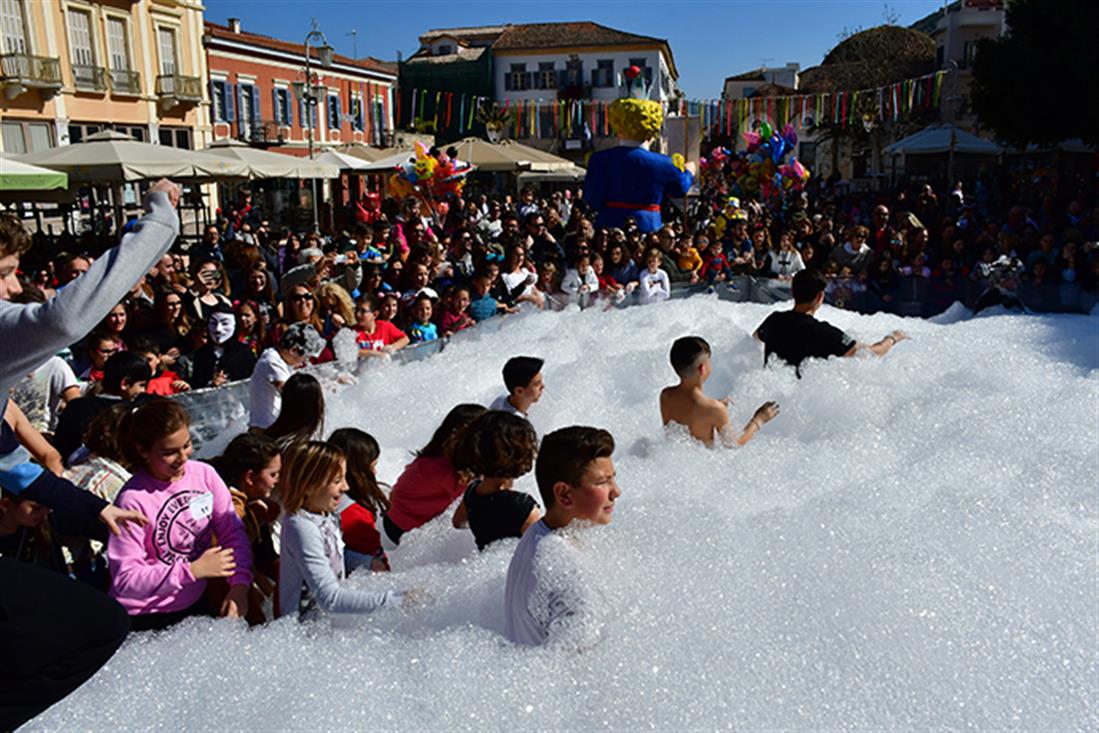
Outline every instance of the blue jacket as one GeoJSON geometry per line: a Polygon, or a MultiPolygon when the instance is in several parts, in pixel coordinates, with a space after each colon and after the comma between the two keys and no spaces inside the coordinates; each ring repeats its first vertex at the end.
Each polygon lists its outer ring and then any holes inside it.
{"type": "Polygon", "coordinates": [[[660,206],[664,196],[684,197],[693,183],[693,176],[676,168],[670,157],[637,147],[619,146],[591,155],[584,184],[584,199],[598,214],[596,225],[600,227],[622,227],[629,216],[635,217],[641,232],[654,232],[662,226],[660,206]]]}

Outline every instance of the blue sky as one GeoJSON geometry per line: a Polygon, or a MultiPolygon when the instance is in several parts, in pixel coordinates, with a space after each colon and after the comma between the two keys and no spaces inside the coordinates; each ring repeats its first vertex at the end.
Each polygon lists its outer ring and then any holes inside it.
{"type": "Polygon", "coordinates": [[[430,28],[529,22],[589,20],[622,30],[669,39],[680,74],[680,86],[691,99],[719,97],[724,77],[764,65],[777,66],[796,60],[805,68],[818,64],[845,28],[870,27],[883,23],[886,16],[905,26],[943,6],[940,0],[750,0],[683,0],[679,2],[571,0],[476,2],[441,0],[430,2],[407,0],[206,0],[206,19],[224,24],[229,17],[240,17],[246,30],[290,40],[304,39],[314,16],[338,53],[368,55],[395,61],[398,50],[406,56],[417,50],[419,34],[430,28]],[[346,34],[356,29],[355,37],[346,34]]]}

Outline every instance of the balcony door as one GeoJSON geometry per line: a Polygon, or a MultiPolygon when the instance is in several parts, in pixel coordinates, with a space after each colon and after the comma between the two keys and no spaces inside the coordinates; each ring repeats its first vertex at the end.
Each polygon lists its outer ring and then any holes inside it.
{"type": "MultiPolygon", "coordinates": [[[[126,24],[123,19],[111,17],[106,19],[106,31],[107,35],[110,69],[114,72],[126,72],[130,71],[129,54],[129,48],[126,24]]],[[[118,74],[119,79],[125,78],[128,86],[128,79],[126,74],[118,74]]]]}
{"type": "Polygon", "coordinates": [[[0,53],[9,54],[13,53],[22,54],[27,53],[27,45],[22,0],[0,0],[0,53]]]}
{"type": "Polygon", "coordinates": [[[158,46],[160,57],[160,73],[165,76],[175,76],[177,73],[177,58],[176,35],[173,29],[161,27],[157,31],[158,46]]]}

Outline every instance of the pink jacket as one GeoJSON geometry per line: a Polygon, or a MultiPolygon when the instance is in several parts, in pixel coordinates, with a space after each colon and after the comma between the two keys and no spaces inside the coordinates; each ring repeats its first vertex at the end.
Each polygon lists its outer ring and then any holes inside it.
{"type": "Polygon", "coordinates": [[[124,486],[115,501],[118,507],[142,512],[150,521],[145,528],[129,522],[123,526],[121,536],[109,538],[107,555],[111,577],[110,593],[132,616],[186,610],[203,596],[207,580],[192,576],[189,565],[211,546],[215,536],[220,546],[233,548],[236,570],[229,580],[231,585],[251,585],[251,551],[244,527],[234,509],[229,491],[213,468],[201,462],[188,461],[183,478],[171,483],[155,479],[144,471],[137,472],[124,486]]]}

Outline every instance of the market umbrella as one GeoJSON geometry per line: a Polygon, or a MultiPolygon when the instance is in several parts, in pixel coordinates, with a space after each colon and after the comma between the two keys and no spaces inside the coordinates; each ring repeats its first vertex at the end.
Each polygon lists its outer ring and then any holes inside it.
{"type": "Polygon", "coordinates": [[[378,147],[368,146],[361,143],[352,143],[340,147],[339,152],[355,157],[361,158],[369,162],[373,162],[383,158],[389,157],[410,148],[398,147],[378,147]]]}
{"type": "Polygon", "coordinates": [[[289,178],[311,179],[318,178],[335,178],[339,176],[339,168],[335,165],[324,164],[318,161],[257,149],[237,140],[221,140],[211,144],[208,150],[212,157],[227,159],[244,166],[249,177],[260,179],[289,178]]]}
{"type": "Polygon", "coordinates": [[[392,153],[388,156],[369,163],[361,170],[369,172],[383,172],[392,171],[415,157],[415,152],[412,150],[404,150],[398,152],[392,153]]]}
{"type": "MultiPolygon", "coordinates": [[[[927,127],[886,147],[883,152],[887,155],[919,155],[948,153],[951,148],[951,126],[935,124],[927,127]]],[[[996,143],[955,127],[953,131],[954,143],[954,152],[960,154],[997,155],[1003,151],[1002,147],[996,143]]]]}
{"type": "Polygon", "coordinates": [[[516,172],[533,170],[544,171],[567,169],[575,165],[571,161],[511,140],[506,140],[499,143],[492,143],[480,138],[469,137],[452,144],[458,151],[458,160],[471,163],[480,170],[491,172],[516,172]]]}
{"type": "Polygon", "coordinates": [[[22,162],[0,153],[0,191],[39,191],[57,189],[64,189],[68,187],[68,176],[63,172],[56,171],[22,162]]]}
{"type": "Polygon", "coordinates": [[[370,163],[366,159],[335,150],[327,150],[315,158],[316,162],[326,165],[335,165],[341,171],[346,170],[357,172],[367,171],[370,163]]]}
{"type": "Polygon", "coordinates": [[[537,181],[564,182],[575,182],[583,180],[586,174],[586,169],[574,165],[568,168],[546,171],[531,170],[522,172],[518,174],[518,179],[520,184],[537,181]]]}
{"type": "Polygon", "coordinates": [[[84,142],[47,149],[18,157],[23,162],[67,173],[70,183],[87,184],[111,184],[161,178],[181,179],[235,177],[248,176],[247,168],[238,162],[196,151],[140,142],[127,135],[114,131],[104,131],[89,136],[84,142]]]}

